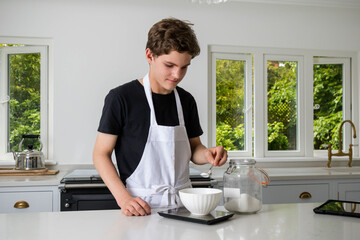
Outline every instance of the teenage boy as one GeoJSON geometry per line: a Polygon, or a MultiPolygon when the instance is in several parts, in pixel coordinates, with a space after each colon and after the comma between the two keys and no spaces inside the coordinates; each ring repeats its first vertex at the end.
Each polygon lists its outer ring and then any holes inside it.
{"type": "Polygon", "coordinates": [[[191,23],[172,18],[167,18],[157,23],[149,30],[145,56],[149,64],[149,73],[142,78],[130,82],[111,90],[106,97],[93,154],[94,165],[125,215],[146,215],[151,213],[151,208],[173,207],[182,206],[177,192],[181,189],[191,187],[189,176],[189,161],[199,164],[209,163],[215,166],[222,166],[227,160],[227,153],[222,146],[207,148],[201,143],[199,136],[203,133],[200,125],[196,103],[192,95],[183,89],[177,86],[185,76],[192,59],[201,52],[191,23]],[[112,162],[111,157],[113,150],[115,153],[119,175],[112,162]]]}

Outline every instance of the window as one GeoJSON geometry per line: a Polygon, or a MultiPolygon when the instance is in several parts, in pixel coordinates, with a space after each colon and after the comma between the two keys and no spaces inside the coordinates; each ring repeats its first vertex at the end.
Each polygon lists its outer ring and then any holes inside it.
{"type": "MultiPolygon", "coordinates": [[[[314,88],[313,93],[314,103],[313,107],[314,115],[313,119],[314,127],[314,148],[316,155],[323,155],[322,150],[326,149],[326,145],[331,144],[333,150],[339,150],[339,136],[338,134],[340,125],[343,119],[351,119],[351,111],[350,107],[351,103],[350,78],[350,58],[333,58],[315,57],[314,60],[313,70],[314,74],[314,88]]],[[[341,136],[344,140],[344,145],[341,149],[347,149],[347,147],[351,142],[351,138],[341,136]]],[[[348,132],[350,126],[345,126],[348,132]]]]}
{"type": "MultiPolygon", "coordinates": [[[[46,46],[29,46],[17,44],[16,45],[8,44],[0,44],[0,126],[1,130],[0,137],[0,160],[12,158],[11,151],[19,151],[18,146],[24,134],[34,134],[39,135],[43,145],[42,150],[47,157],[48,145],[48,62],[47,57],[48,55],[46,46]]],[[[39,148],[39,142],[34,142],[35,148],[39,148]]]]}
{"type": "Polygon", "coordinates": [[[252,56],[248,54],[239,55],[225,54],[213,54],[213,69],[216,71],[213,86],[215,98],[213,98],[211,113],[213,111],[214,126],[212,135],[214,135],[214,145],[222,145],[228,150],[243,156],[251,156],[252,152],[252,96],[252,56]]]}
{"type": "Polygon", "coordinates": [[[266,81],[267,100],[266,103],[266,125],[267,131],[266,144],[267,148],[265,152],[265,156],[274,156],[288,154],[286,155],[298,156],[303,155],[300,142],[304,139],[299,127],[303,124],[303,120],[301,112],[301,105],[302,96],[298,96],[301,92],[300,84],[302,83],[303,74],[302,65],[303,59],[300,57],[292,56],[270,55],[265,55],[265,64],[264,68],[266,73],[265,77],[266,81]]]}
{"type": "MultiPolygon", "coordinates": [[[[209,134],[209,142],[213,145],[223,145],[229,152],[230,157],[252,156],[260,158],[273,157],[303,157],[326,156],[327,152],[326,144],[337,145],[332,149],[338,149],[339,127],[343,120],[352,120],[358,127],[358,106],[350,103],[359,101],[356,84],[352,86],[351,76],[356,76],[356,65],[350,65],[357,60],[357,54],[350,52],[322,51],[291,49],[255,48],[223,46],[209,46],[211,76],[209,80],[210,99],[209,108],[209,118],[211,130],[209,134]]],[[[352,138],[350,125],[345,125],[342,136],[344,150],[347,151],[349,143],[357,144],[352,138]]],[[[354,156],[360,154],[355,149],[354,156]]]]}

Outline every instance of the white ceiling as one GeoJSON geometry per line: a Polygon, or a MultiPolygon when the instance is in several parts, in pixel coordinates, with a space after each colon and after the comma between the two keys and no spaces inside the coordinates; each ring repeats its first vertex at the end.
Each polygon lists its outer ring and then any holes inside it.
{"type": "Polygon", "coordinates": [[[360,0],[229,0],[227,1],[236,2],[249,2],[258,3],[279,4],[294,5],[313,6],[334,7],[351,8],[360,8],[360,0]]]}

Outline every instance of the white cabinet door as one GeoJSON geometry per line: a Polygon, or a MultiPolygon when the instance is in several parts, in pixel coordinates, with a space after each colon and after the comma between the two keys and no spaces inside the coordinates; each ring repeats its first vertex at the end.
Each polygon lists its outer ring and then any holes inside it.
{"type": "Polygon", "coordinates": [[[57,188],[45,187],[14,187],[12,188],[0,188],[0,213],[5,213],[28,212],[48,212],[57,211],[58,209],[57,205],[59,201],[56,198],[57,188]]]}
{"type": "Polygon", "coordinates": [[[343,182],[338,183],[338,188],[339,200],[356,201],[360,201],[360,181],[358,182],[353,182],[341,183],[343,182]]]}

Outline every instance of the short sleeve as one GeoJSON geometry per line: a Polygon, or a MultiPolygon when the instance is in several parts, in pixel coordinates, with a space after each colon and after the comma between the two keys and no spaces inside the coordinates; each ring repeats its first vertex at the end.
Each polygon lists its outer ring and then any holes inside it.
{"type": "Polygon", "coordinates": [[[123,122],[123,114],[121,99],[120,94],[118,94],[116,90],[111,90],[106,97],[99,126],[98,129],[99,132],[116,135],[119,135],[121,131],[121,127],[123,122]]]}

